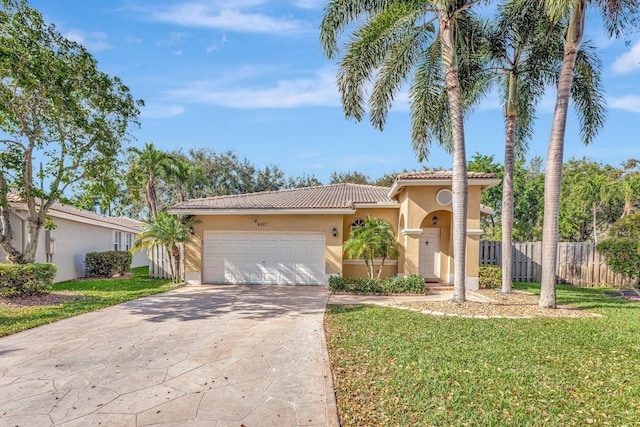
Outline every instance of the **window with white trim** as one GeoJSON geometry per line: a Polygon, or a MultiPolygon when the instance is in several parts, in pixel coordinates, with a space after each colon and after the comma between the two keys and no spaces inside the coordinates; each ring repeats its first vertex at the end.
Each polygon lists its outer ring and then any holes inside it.
{"type": "Polygon", "coordinates": [[[122,232],[118,231],[114,231],[114,251],[118,251],[121,250],[122,246],[122,232]]]}

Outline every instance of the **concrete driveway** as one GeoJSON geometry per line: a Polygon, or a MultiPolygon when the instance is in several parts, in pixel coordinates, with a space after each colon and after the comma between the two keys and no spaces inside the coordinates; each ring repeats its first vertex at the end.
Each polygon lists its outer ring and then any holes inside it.
{"type": "Polygon", "coordinates": [[[183,288],[67,319],[0,339],[0,426],[183,426],[339,426],[323,329],[323,316],[329,294],[325,288],[284,286],[202,286],[183,288]]]}

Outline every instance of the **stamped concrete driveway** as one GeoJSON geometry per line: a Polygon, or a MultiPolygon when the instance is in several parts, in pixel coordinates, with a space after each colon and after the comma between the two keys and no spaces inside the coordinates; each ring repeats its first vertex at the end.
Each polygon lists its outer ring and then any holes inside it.
{"type": "Polygon", "coordinates": [[[202,286],[183,288],[67,319],[0,339],[0,426],[155,426],[338,426],[338,420],[323,330],[323,317],[328,294],[325,288],[284,286],[202,286]]]}

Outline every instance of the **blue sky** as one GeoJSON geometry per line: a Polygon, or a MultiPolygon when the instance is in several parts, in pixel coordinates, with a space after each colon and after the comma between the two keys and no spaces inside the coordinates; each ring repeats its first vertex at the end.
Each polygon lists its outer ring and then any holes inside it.
{"type": "MultiPolygon", "coordinates": [[[[336,62],[324,58],[318,42],[318,30],[326,0],[292,0],[288,1],[246,0],[229,1],[215,0],[178,1],[174,0],[31,0],[30,5],[41,11],[47,21],[55,23],[63,34],[83,44],[98,59],[100,70],[120,77],[130,88],[133,96],[145,100],[140,128],[133,131],[136,146],[150,141],[165,150],[206,147],[221,151],[230,149],[259,165],[276,164],[289,175],[313,174],[326,183],[332,171],[343,172],[357,170],[375,178],[388,172],[420,168],[411,148],[408,107],[402,96],[390,113],[385,131],[381,134],[365,121],[358,123],[345,120],[335,83],[336,62]]],[[[640,158],[640,34],[628,34],[626,40],[608,40],[597,18],[589,16],[587,34],[600,48],[603,61],[603,77],[609,108],[606,126],[593,143],[586,148],[580,141],[576,118],[570,115],[566,138],[565,159],[584,156],[617,166],[627,158],[640,158]]],[[[504,134],[502,114],[497,95],[488,97],[466,120],[467,157],[475,153],[494,154],[502,162],[504,134]]],[[[545,159],[555,92],[551,88],[541,104],[534,139],[530,142],[529,158],[537,154],[545,159]]],[[[426,166],[451,168],[451,157],[434,146],[426,166]]]]}

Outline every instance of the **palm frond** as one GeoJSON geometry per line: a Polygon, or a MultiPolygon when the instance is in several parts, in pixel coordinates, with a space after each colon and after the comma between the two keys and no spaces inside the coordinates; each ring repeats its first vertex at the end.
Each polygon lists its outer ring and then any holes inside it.
{"type": "Polygon", "coordinates": [[[433,37],[433,25],[428,25],[424,27],[415,25],[416,14],[414,10],[401,25],[397,25],[394,31],[397,40],[390,48],[378,73],[369,102],[370,118],[372,125],[379,130],[383,130],[387,114],[394,99],[394,93],[398,90],[400,85],[405,81],[417,62],[419,61],[423,46],[430,42],[433,37]]]}
{"type": "Polygon", "coordinates": [[[606,116],[606,102],[601,84],[601,71],[602,63],[596,54],[595,49],[589,41],[585,41],[577,54],[572,87],[571,88],[571,97],[573,101],[576,113],[580,121],[580,133],[585,144],[589,144],[604,125],[606,116]]]}
{"type": "Polygon", "coordinates": [[[338,44],[339,38],[347,27],[363,18],[369,17],[382,12],[395,3],[398,3],[397,0],[332,0],[325,6],[323,19],[320,26],[320,44],[327,57],[331,59],[335,58],[339,51],[338,44]]]}

